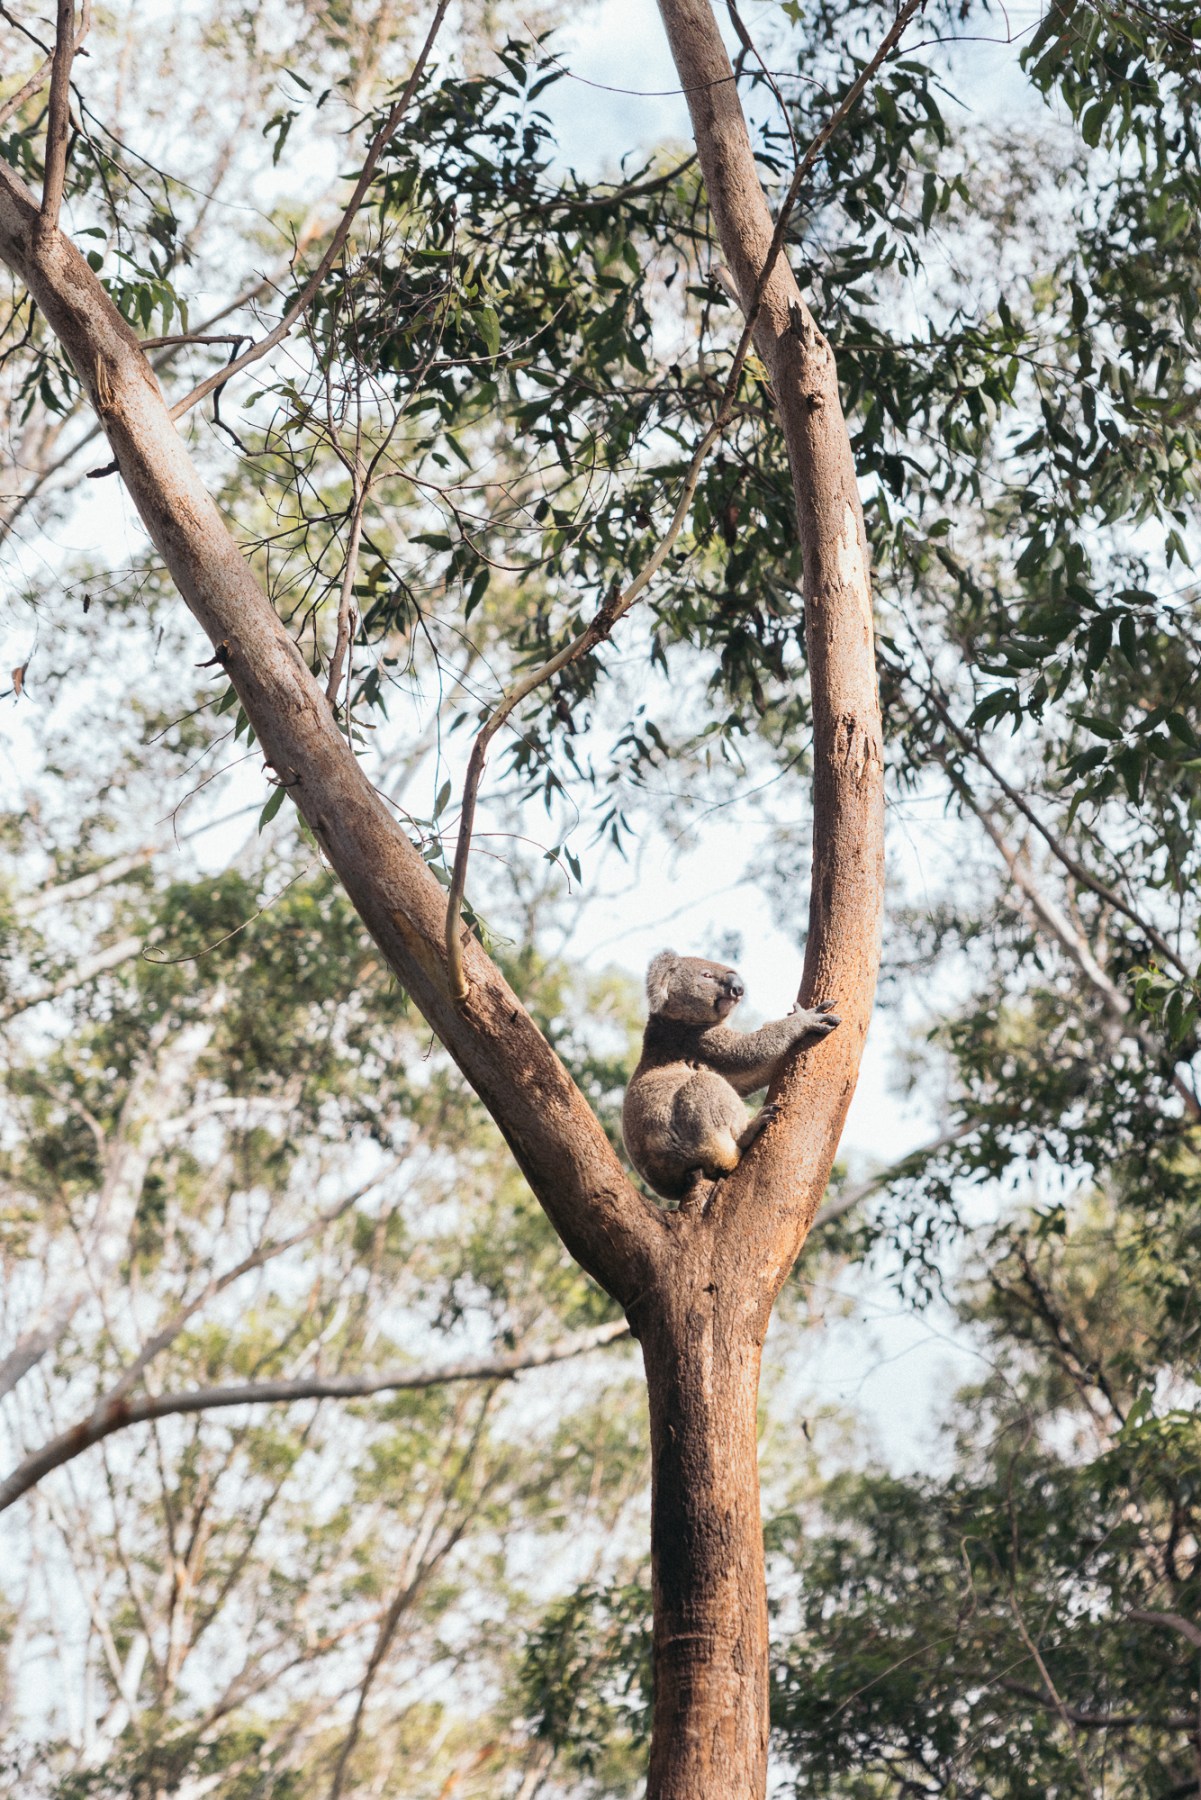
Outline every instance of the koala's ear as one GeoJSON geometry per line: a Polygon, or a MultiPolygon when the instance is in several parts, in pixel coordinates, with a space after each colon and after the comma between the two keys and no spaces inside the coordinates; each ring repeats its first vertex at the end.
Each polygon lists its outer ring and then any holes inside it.
{"type": "Polygon", "coordinates": [[[678,960],[677,953],[672,950],[663,950],[648,965],[646,985],[650,1013],[660,1012],[666,1003],[670,992],[670,981],[678,960]]]}

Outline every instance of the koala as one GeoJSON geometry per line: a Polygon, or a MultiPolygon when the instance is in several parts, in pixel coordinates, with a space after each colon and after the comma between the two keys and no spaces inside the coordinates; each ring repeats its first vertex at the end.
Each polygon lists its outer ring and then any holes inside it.
{"type": "Polygon", "coordinates": [[[682,1199],[699,1174],[712,1179],[731,1172],[775,1112],[767,1106],[752,1120],[742,1098],[769,1083],[787,1052],[805,1037],[823,1037],[841,1023],[828,1000],[811,1010],[799,1009],[748,1034],[731,1029],[726,1022],[745,994],[738,972],[727,966],[667,950],[654,957],[646,973],[649,1014],[640,1059],[625,1093],[622,1118],[623,1138],[632,1164],[655,1191],[667,1199],[682,1199]]]}

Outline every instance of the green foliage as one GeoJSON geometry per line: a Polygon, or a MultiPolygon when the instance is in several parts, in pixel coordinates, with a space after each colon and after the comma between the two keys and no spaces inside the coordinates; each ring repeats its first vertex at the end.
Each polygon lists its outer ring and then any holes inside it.
{"type": "Polygon", "coordinates": [[[1171,1618],[1195,1618],[1201,1574],[1196,1555],[1201,1452],[1196,1396],[1195,1202],[1149,1240],[1108,1201],[1075,1208],[1071,1219],[1019,1215],[995,1240],[963,1314],[992,1373],[958,1400],[952,1469],[945,1477],[842,1476],[827,1488],[818,1534],[785,1517],[769,1528],[772,1547],[798,1566],[801,1625],[784,1644],[772,1706],[779,1745],[805,1773],[797,1792],[866,1796],[895,1791],[982,1792],[1012,1800],[1048,1793],[1087,1794],[1102,1767],[1109,1792],[1160,1797],[1183,1792],[1195,1777],[1196,1655],[1171,1618]]]}
{"type": "Polygon", "coordinates": [[[649,1736],[650,1668],[649,1595],[643,1585],[629,1584],[603,1589],[588,1582],[550,1608],[527,1642],[520,1674],[520,1692],[538,1736],[554,1747],[569,1768],[590,1779],[586,1791],[610,1794],[633,1792],[649,1736]]]}
{"type": "MultiPolygon", "coordinates": [[[[949,870],[931,853],[885,938],[916,1079],[946,1094],[952,1130],[884,1182],[880,1207],[845,1221],[837,1252],[876,1260],[909,1297],[956,1288],[956,1234],[975,1273],[960,1318],[992,1373],[957,1402],[941,1462],[923,1476],[845,1469],[767,1525],[778,1589],[775,1753],[810,1794],[1179,1795],[1195,1787],[1196,1654],[1164,1614],[1197,1620],[1197,980],[1201,717],[1196,630],[1199,154],[1197,9],[1055,0],[1026,41],[998,129],[954,104],[966,39],[997,29],[992,13],[931,3],[922,33],[876,79],[809,171],[787,251],[837,356],[874,556],[889,767],[903,823],[951,814],[949,870]]],[[[220,754],[255,755],[252,731],[219,669],[200,696],[130,679],[135,634],[165,615],[154,569],[125,584],[89,564],[44,606],[43,690],[62,706],[88,667],[85,727],[47,733],[46,811],[5,818],[4,1003],[63,984],[46,1036],[18,1034],[4,1074],[3,1249],[51,1272],[89,1242],[117,1142],[147,1152],[128,1197],[113,1308],[82,1307],[43,1376],[48,1404],[18,1420],[31,1443],[87,1412],[147,1340],[247,1253],[310,1234],[183,1321],[151,1365],[160,1387],[363,1368],[483,1341],[505,1347],[607,1318],[607,1301],[571,1266],[491,1129],[411,1013],[275,791],[252,796],[261,837],[226,873],[154,859],[61,929],[19,907],[35,891],[98,870],[220,754]],[[192,1030],[200,1047],[159,1112],[189,1127],[138,1136],[140,1093],[192,1030]],[[136,936],[147,954],[68,985],[83,930],[98,951],[136,936]],[[65,643],[83,593],[85,658],[65,643]],[[133,719],[140,739],[124,756],[106,747],[133,719]]],[[[546,109],[556,45],[500,36],[496,52],[429,71],[289,360],[224,393],[225,501],[310,666],[328,670],[360,455],[370,461],[347,688],[336,713],[441,880],[456,823],[454,758],[507,681],[562,647],[647,558],[721,395],[739,322],[712,274],[712,235],[695,162],[665,152],[596,184],[564,171],[546,109]]],[[[532,1427],[502,1390],[436,1389],[358,1404],[167,1422],[80,1468],[75,1540],[120,1658],[149,1606],[153,1644],[129,1720],[93,1767],[72,1771],[60,1738],[23,1775],[65,1798],[211,1781],[218,1800],[327,1790],[345,1727],[322,1706],[363,1673],[380,1613],[405,1601],[351,1774],[379,1794],[496,1793],[551,1758],[563,1791],[635,1792],[647,1725],[647,1600],[620,1543],[599,1571],[572,1552],[616,1531],[641,1478],[642,1419],[622,1381],[595,1393],[581,1376],[532,1427]],[[221,1637],[263,1678],[202,1729],[205,1658],[221,1637]],[[454,1668],[460,1709],[413,1698],[413,1670],[454,1668]]],[[[809,751],[802,569],[790,477],[762,366],[752,357],[676,548],[639,612],[529,701],[491,776],[510,804],[545,803],[549,860],[580,881],[579,829],[621,846],[689,804],[770,790],[768,870],[794,918],[809,751]]],[[[145,333],[188,320],[193,199],[88,115],[71,153],[70,221],[124,316],[145,333]]],[[[511,891],[492,922],[500,961],[614,1136],[638,999],[620,978],[586,979],[543,953],[544,888],[508,848],[511,891]]],[[[892,20],[889,7],[786,4],[780,39],[742,69],[762,169],[783,181],[892,20]]],[[[264,153],[283,174],[332,94],[379,127],[378,70],[350,7],[303,14],[293,78],[262,107],[264,153]]],[[[79,391],[40,318],[15,294],[4,328],[5,402],[15,433],[59,430],[79,391]]],[[[36,184],[42,136],[31,110],[0,151],[36,184]]],[[[320,253],[303,243],[281,281],[286,305],[320,253]]]]}

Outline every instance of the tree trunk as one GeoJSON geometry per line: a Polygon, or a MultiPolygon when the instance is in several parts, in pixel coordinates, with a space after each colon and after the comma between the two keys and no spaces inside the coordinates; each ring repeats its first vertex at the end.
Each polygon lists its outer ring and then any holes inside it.
{"type": "MultiPolygon", "coordinates": [[[[651,1407],[654,1496],[655,1687],[649,1800],[760,1800],[767,1782],[768,1648],[756,1448],[756,1401],[760,1351],[772,1304],[803,1245],[822,1198],[857,1076],[876,986],[883,898],[883,761],[868,553],[857,481],[831,347],[813,321],[784,255],[778,255],[764,284],[753,340],[769,374],[789,457],[797,506],[814,730],[814,832],[808,939],[800,1002],[834,999],[843,1024],[828,1040],[790,1057],[770,1092],[780,1110],[744,1162],[716,1187],[702,1212],[681,1218],[671,1273],[656,1284],[653,1320],[632,1309],[644,1348],[651,1407]]],[[[690,114],[714,226],[737,291],[748,311],[768,261],[774,231],[729,62],[709,0],[658,0],[690,114]]]]}
{"type": "Polygon", "coordinates": [[[646,1800],[758,1800],[765,1788],[768,1738],[768,1624],[757,1459],[757,1396],[765,1316],[749,1319],[738,1288],[724,1284],[714,1266],[715,1235],[707,1233],[688,1244],[667,1285],[647,1306],[647,1321],[638,1313],[649,1398],[652,1454],[652,1559],[654,1607],[654,1727],[646,1800]]]}

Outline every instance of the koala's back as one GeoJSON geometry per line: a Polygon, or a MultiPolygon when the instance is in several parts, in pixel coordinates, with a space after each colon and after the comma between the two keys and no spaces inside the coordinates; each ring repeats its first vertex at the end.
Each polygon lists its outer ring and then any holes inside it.
{"type": "Polygon", "coordinates": [[[640,1062],[627,1089],[622,1112],[623,1139],[631,1162],[653,1189],[666,1198],[682,1199],[694,1174],[701,1172],[713,1179],[734,1169],[741,1157],[738,1140],[748,1123],[748,1111],[735,1089],[718,1074],[682,1061],[666,1061],[640,1062]]]}

